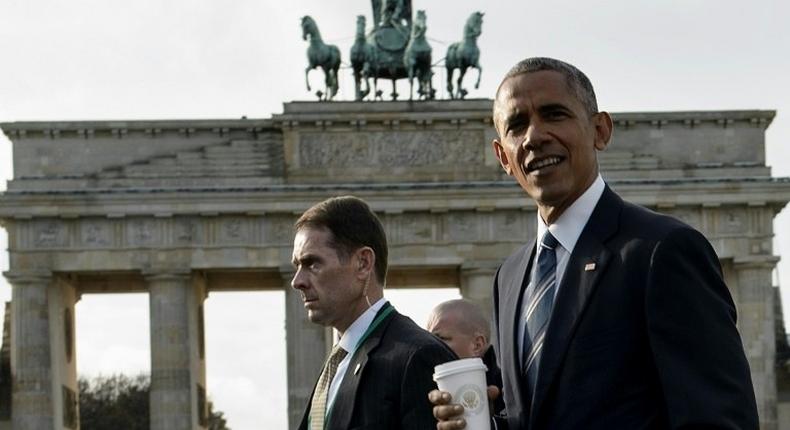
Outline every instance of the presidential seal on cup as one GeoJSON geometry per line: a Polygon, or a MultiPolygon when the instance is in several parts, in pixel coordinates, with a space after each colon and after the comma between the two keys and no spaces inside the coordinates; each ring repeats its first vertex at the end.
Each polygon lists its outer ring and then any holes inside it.
{"type": "Polygon", "coordinates": [[[436,366],[433,378],[439,389],[450,393],[452,397],[452,402],[462,405],[464,409],[463,417],[467,422],[466,428],[470,430],[490,430],[490,416],[488,403],[486,378],[485,373],[487,369],[480,358],[467,358],[449,362],[436,366]]]}

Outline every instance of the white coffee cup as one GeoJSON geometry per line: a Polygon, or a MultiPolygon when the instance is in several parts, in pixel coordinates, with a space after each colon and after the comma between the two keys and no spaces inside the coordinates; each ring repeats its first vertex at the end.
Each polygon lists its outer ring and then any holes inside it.
{"type": "Polygon", "coordinates": [[[467,358],[449,362],[436,366],[433,378],[439,389],[450,393],[452,397],[452,403],[459,404],[464,407],[463,417],[466,421],[466,430],[490,430],[490,416],[487,393],[486,373],[487,369],[480,358],[467,358]]]}

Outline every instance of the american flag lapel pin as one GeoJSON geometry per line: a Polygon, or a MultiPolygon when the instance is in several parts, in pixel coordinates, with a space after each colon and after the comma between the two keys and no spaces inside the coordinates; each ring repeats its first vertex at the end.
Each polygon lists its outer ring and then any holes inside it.
{"type": "Polygon", "coordinates": [[[596,265],[593,261],[592,263],[588,263],[584,266],[584,270],[587,271],[594,271],[596,267],[596,265]]]}

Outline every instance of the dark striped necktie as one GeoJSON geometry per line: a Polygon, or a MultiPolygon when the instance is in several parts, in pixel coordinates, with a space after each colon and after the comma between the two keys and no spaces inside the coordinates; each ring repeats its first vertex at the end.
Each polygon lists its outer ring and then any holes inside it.
{"type": "Polygon", "coordinates": [[[526,305],[522,314],[527,323],[524,332],[522,355],[522,370],[527,379],[530,396],[534,393],[535,386],[545,334],[552,308],[556,289],[556,256],[555,249],[558,244],[557,239],[547,230],[541,242],[535,275],[533,282],[528,285],[524,301],[526,305]]]}

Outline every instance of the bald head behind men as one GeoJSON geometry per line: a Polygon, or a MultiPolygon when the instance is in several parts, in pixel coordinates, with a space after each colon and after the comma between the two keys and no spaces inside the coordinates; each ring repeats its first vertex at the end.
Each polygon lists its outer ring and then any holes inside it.
{"type": "Polygon", "coordinates": [[[488,348],[490,337],[490,325],[480,306],[470,301],[462,299],[457,299],[444,302],[435,307],[428,319],[427,330],[442,340],[461,358],[482,357],[488,348]]]}

